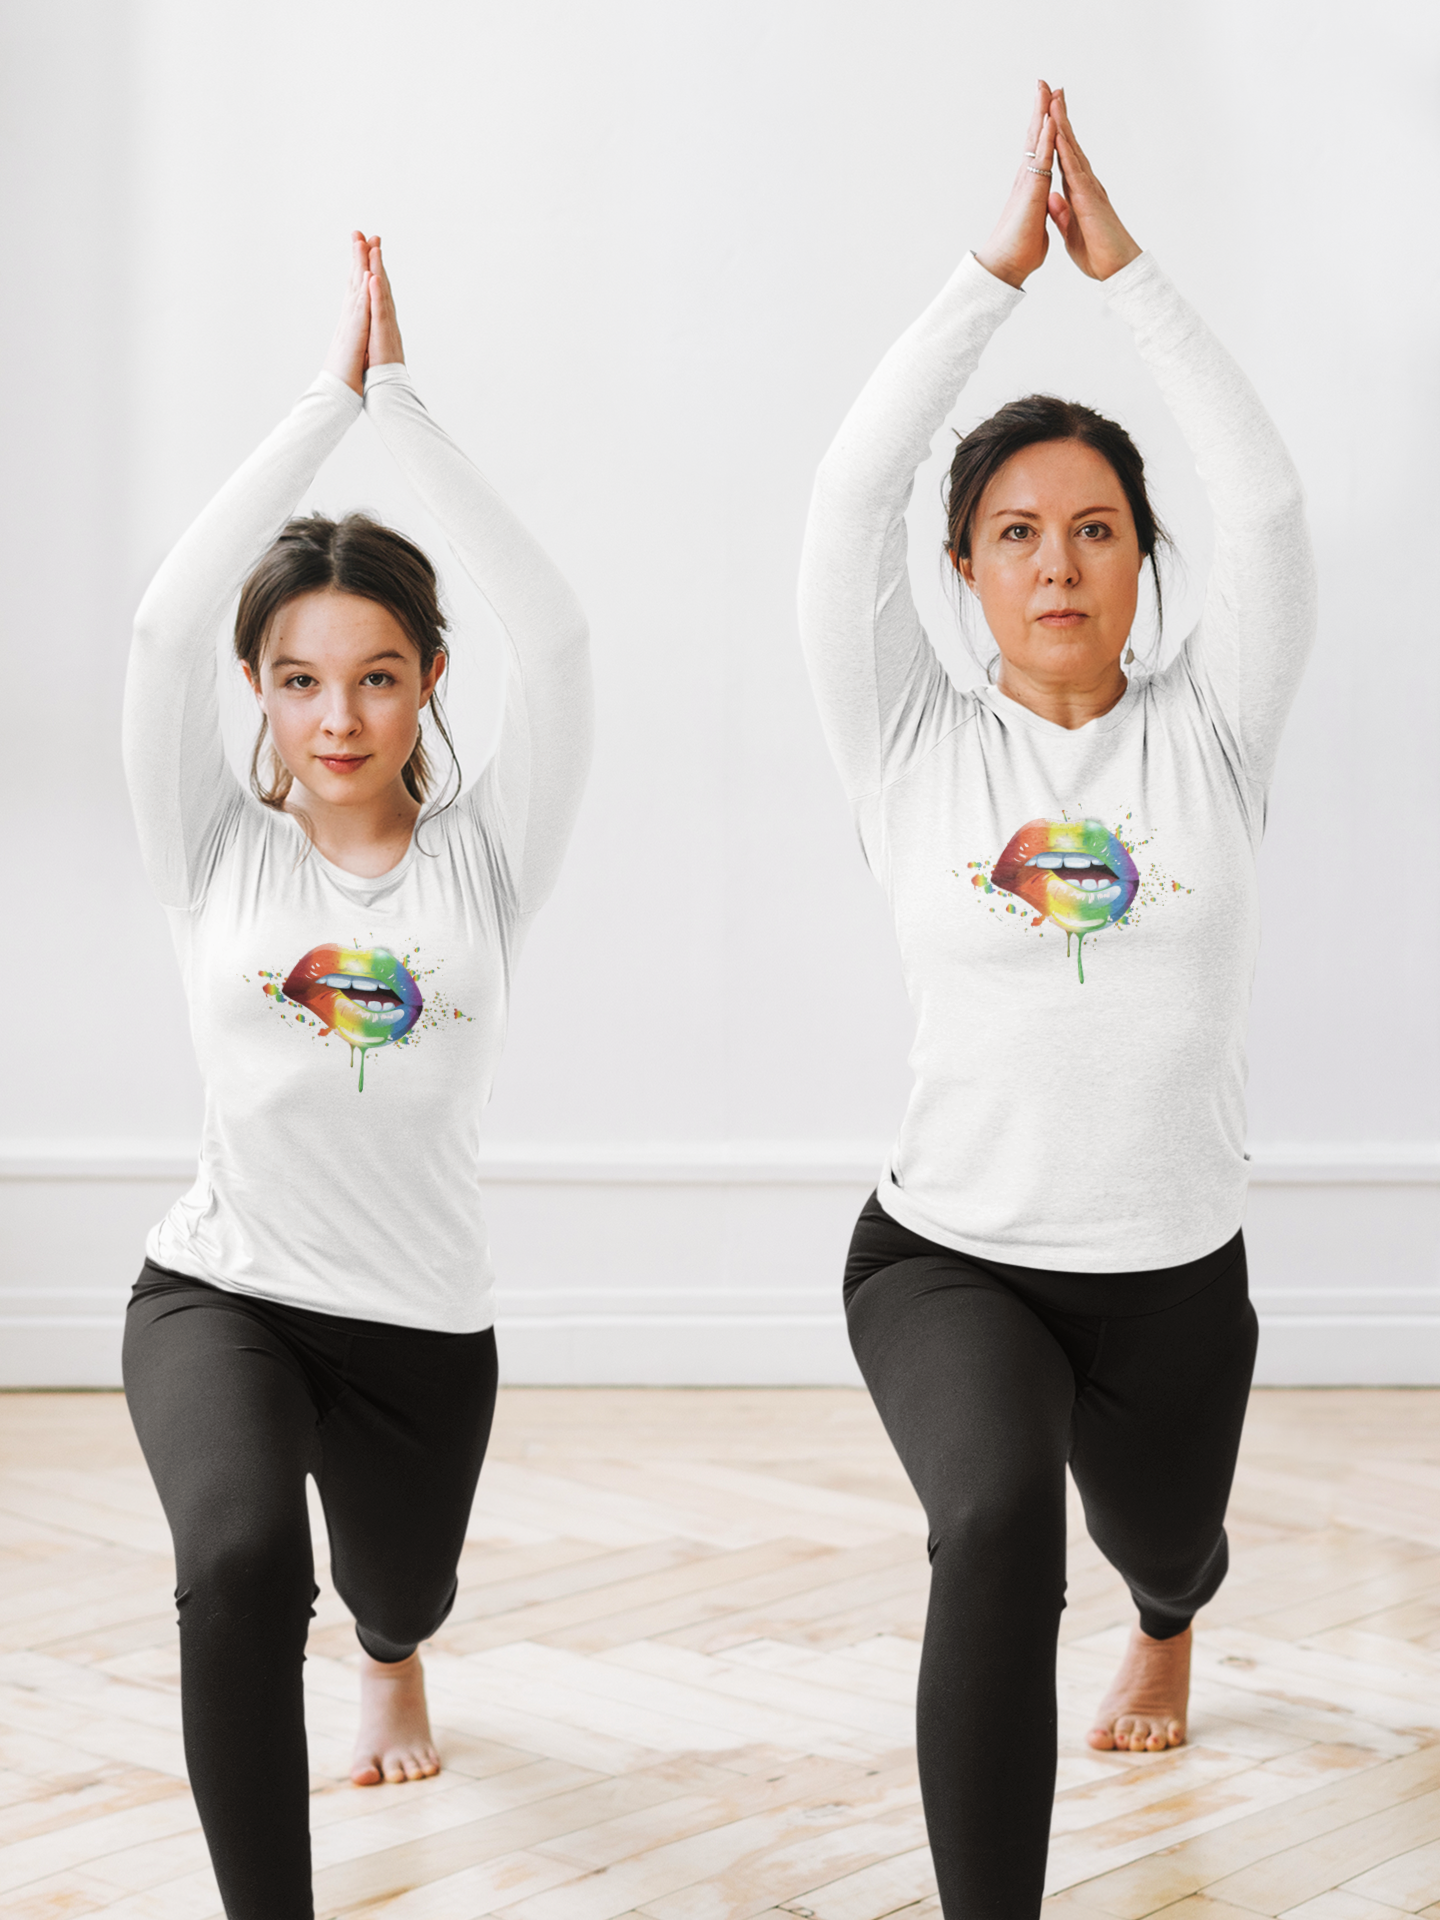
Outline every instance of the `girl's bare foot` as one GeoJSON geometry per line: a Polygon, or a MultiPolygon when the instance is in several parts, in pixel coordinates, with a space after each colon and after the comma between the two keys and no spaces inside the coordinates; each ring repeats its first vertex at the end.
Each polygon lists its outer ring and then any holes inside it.
{"type": "Polygon", "coordinates": [[[1156,1640],[1135,1627],[1123,1661],[1087,1735],[1088,1744],[1094,1749],[1158,1752],[1185,1743],[1192,1633],[1190,1628],[1170,1639],[1156,1640]]]}
{"type": "Polygon", "coordinates": [[[437,1774],[441,1763],[431,1737],[421,1660],[418,1651],[403,1662],[388,1664],[377,1662],[361,1649],[361,1723],[351,1763],[351,1782],[360,1786],[419,1779],[437,1774]]]}

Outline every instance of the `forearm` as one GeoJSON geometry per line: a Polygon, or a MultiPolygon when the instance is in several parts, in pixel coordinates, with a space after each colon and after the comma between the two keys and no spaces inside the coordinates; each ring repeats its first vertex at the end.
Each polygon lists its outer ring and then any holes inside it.
{"type": "Polygon", "coordinates": [[[968,256],[938,297],[888,353],[850,411],[818,471],[807,527],[800,575],[799,608],[802,642],[830,746],[851,796],[872,789],[881,777],[895,716],[915,691],[918,676],[933,676],[935,663],[910,596],[905,517],[915,474],[996,328],[1020,301],[1021,292],[999,281],[968,256]]]}
{"type": "Polygon", "coordinates": [[[415,493],[444,530],[458,558],[499,619],[510,651],[505,722],[488,786],[503,824],[521,912],[533,911],[553,885],[584,783],[590,756],[592,703],[587,622],[577,597],[545,550],[422,405],[402,365],[372,367],[366,382],[366,410],[415,493]]]}
{"type": "Polygon", "coordinates": [[[441,526],[460,561],[503,624],[523,677],[547,658],[570,662],[586,648],[587,630],[583,611],[568,583],[543,548],[464,453],[424,408],[403,364],[373,367],[366,376],[365,410],[413,491],[441,526]]]}
{"type": "Polygon", "coordinates": [[[173,897],[214,808],[226,773],[219,727],[214,651],[217,624],[248,573],[298,503],[318,469],[360,410],[360,400],[337,380],[323,374],[291,413],[224,486],[170,552],[143,599],[136,616],[127,672],[123,732],[126,770],[146,858],[170,905],[184,902],[173,897]]]}
{"type": "Polygon", "coordinates": [[[1277,430],[1242,369],[1146,254],[1105,283],[1108,302],[1127,323],[1196,460],[1215,518],[1215,555],[1202,618],[1192,644],[1192,665],[1218,699],[1249,774],[1263,785],[1268,778],[1280,732],[1313,638],[1316,619],[1314,564],[1299,475],[1277,430]]]}
{"type": "Polygon", "coordinates": [[[1245,373],[1188,302],[1178,293],[1148,252],[1104,283],[1107,304],[1128,326],[1194,457],[1219,529],[1231,540],[1245,542],[1256,526],[1290,513],[1302,498],[1300,479],[1283,441],[1245,373]]]}

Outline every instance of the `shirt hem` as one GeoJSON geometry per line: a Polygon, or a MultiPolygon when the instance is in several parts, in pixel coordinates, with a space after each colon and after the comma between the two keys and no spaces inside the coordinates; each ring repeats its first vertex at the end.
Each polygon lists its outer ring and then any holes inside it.
{"type": "Polygon", "coordinates": [[[413,1316],[397,1317],[395,1308],[401,1303],[371,1302],[368,1311],[361,1311],[355,1301],[340,1302],[239,1284],[233,1277],[203,1268],[192,1270],[190,1263],[197,1258],[189,1247],[161,1247],[158,1228],[146,1237],[145,1257],[151,1264],[182,1278],[192,1279],[242,1299],[252,1299],[265,1304],[342,1319],[418,1331],[457,1334],[479,1333],[495,1327],[492,1287],[487,1284],[477,1319],[466,1316],[463,1324],[456,1319],[438,1322],[413,1316]],[[388,1311],[375,1310],[381,1306],[389,1307],[388,1311]]]}
{"type": "Polygon", "coordinates": [[[1021,1244],[959,1233],[942,1225],[920,1210],[894,1182],[893,1174],[887,1166],[877,1185],[876,1196],[884,1211],[901,1226],[952,1251],[1001,1264],[1062,1273],[1105,1275],[1120,1273],[1160,1272],[1200,1260],[1224,1246],[1243,1226],[1244,1200],[1243,1192],[1229,1221],[1191,1242],[1170,1244],[1137,1263],[1132,1245],[1116,1245],[1113,1257],[1100,1256],[1071,1247],[1021,1244]]]}

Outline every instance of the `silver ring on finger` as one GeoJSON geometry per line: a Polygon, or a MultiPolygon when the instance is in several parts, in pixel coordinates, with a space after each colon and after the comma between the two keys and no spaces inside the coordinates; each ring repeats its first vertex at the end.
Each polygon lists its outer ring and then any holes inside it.
{"type": "Polygon", "coordinates": [[[1053,170],[1049,168],[1043,169],[1031,166],[1026,169],[1034,174],[1046,177],[1053,177],[1053,170]]]}

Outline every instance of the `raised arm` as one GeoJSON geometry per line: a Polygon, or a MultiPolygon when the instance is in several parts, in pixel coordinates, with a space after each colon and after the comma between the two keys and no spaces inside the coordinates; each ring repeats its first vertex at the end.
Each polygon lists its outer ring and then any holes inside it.
{"type": "Polygon", "coordinates": [[[494,806],[515,880],[519,913],[529,914],[542,904],[555,883],[589,769],[592,727],[592,697],[587,624],[578,600],[549,557],[466,456],[427,412],[410,381],[378,240],[371,241],[374,305],[364,408],[416,494],[442,527],[462,565],[489,602],[507,636],[511,665],[500,745],[468,802],[494,806]]]}
{"type": "Polygon", "coordinates": [[[831,751],[852,801],[874,791],[946,723],[951,687],[919,620],[909,588],[905,516],[916,473],[993,332],[1018,303],[1024,280],[1045,258],[1047,191],[1055,128],[1048,112],[1050,92],[1041,82],[1014,186],[995,232],[980,254],[967,257],[937,298],[886,355],[849,413],[818,471],[806,533],[798,594],[801,637],[831,751]]]}
{"type": "Polygon", "coordinates": [[[287,417],[225,485],[175,546],[148,588],[136,616],[126,680],[123,732],[125,768],[147,872],[163,904],[181,909],[193,905],[204,889],[214,837],[239,795],[222,748],[216,681],[216,628],[245,577],[292,512],[321,465],[359,414],[369,319],[368,267],[361,252],[352,251],[350,280],[325,368],[287,417]]]}
{"type": "Polygon", "coordinates": [[[1158,268],[1125,232],[1072,131],[1062,89],[1051,106],[1066,194],[1052,194],[1050,211],[1077,266],[1104,283],[1107,303],[1128,325],[1196,460],[1215,522],[1215,550],[1202,616],[1176,665],[1190,674],[1228,736],[1245,775],[1262,795],[1271,777],[1279,738],[1314,636],[1316,617],[1314,563],[1299,477],[1277,431],[1245,374],[1158,268]]]}

